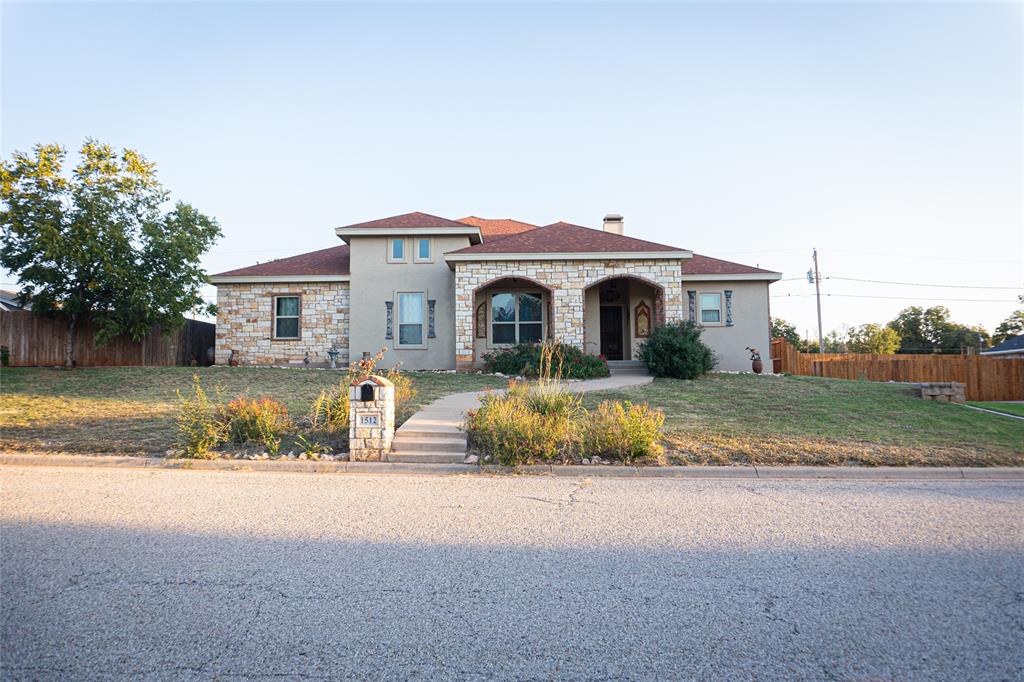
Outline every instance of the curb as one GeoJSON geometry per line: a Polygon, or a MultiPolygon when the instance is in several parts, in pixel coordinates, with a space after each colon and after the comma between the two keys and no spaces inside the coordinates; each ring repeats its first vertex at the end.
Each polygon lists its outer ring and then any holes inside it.
{"type": "Polygon", "coordinates": [[[48,455],[17,453],[0,453],[0,466],[35,466],[191,470],[205,471],[379,474],[392,474],[438,476],[475,474],[602,478],[675,479],[707,480],[718,479],[773,480],[852,480],[875,481],[925,480],[1024,480],[1024,467],[821,467],[799,466],[673,466],[661,467],[530,465],[515,467],[491,465],[380,462],[247,460],[197,460],[95,455],[48,455]]]}

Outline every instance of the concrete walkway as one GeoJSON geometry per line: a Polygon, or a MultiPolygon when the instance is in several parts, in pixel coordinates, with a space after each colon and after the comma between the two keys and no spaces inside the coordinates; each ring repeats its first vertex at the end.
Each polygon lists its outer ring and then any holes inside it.
{"type": "MultiPolygon", "coordinates": [[[[495,391],[476,391],[449,395],[434,401],[409,418],[396,432],[396,439],[421,437],[425,433],[439,438],[448,437],[457,437],[463,434],[461,428],[466,411],[479,407],[481,397],[495,391]]],[[[564,384],[569,391],[577,393],[616,389],[642,385],[652,382],[654,377],[638,374],[622,374],[599,379],[570,382],[564,384]]]]}

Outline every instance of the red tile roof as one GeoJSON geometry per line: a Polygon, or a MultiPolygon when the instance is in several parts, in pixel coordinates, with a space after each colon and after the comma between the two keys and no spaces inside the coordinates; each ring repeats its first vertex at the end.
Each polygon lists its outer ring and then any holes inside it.
{"type": "Polygon", "coordinates": [[[552,224],[496,240],[485,241],[480,244],[450,252],[456,254],[522,253],[580,253],[674,251],[683,250],[674,247],[562,222],[552,224]]]}
{"type": "Polygon", "coordinates": [[[724,275],[743,274],[775,274],[771,271],[714,258],[694,253],[691,258],[683,262],[682,270],[684,278],[688,274],[693,275],[720,274],[724,275]]]}
{"type": "Polygon", "coordinates": [[[371,228],[400,228],[398,229],[425,227],[465,227],[470,226],[466,223],[418,212],[399,215],[345,226],[338,229],[371,228]]]}
{"type": "Polygon", "coordinates": [[[350,275],[350,252],[348,244],[333,247],[220,273],[213,277],[230,276],[297,276],[350,275]]]}
{"type": "Polygon", "coordinates": [[[519,233],[538,228],[535,225],[511,219],[487,219],[474,216],[464,217],[458,220],[461,222],[479,227],[484,238],[499,238],[519,233]]]}

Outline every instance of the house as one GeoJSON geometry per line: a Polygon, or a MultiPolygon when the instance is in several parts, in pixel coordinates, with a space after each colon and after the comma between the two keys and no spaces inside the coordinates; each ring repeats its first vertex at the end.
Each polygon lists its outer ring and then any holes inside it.
{"type": "Polygon", "coordinates": [[[707,328],[703,337],[716,353],[721,370],[750,370],[747,345],[767,351],[770,341],[768,288],[782,274],[696,254],[688,250],[626,235],[622,215],[607,215],[600,230],[562,222],[539,226],[508,219],[497,220],[474,217],[452,220],[417,212],[335,228],[342,245],[220,273],[209,278],[217,287],[216,361],[223,365],[236,350],[241,364],[283,364],[303,361],[326,362],[330,346],[340,348],[339,362],[357,359],[361,353],[387,347],[386,366],[399,361],[407,369],[472,369],[480,366],[484,353],[516,343],[557,339],[611,360],[633,360],[652,326],[675,320],[695,319],[707,328]]]}
{"type": "Polygon", "coordinates": [[[8,311],[22,309],[31,310],[31,303],[23,306],[18,299],[19,293],[15,291],[6,289],[0,289],[0,311],[8,311]]]}
{"type": "Polygon", "coordinates": [[[1001,343],[991,348],[980,351],[980,355],[988,357],[1008,359],[1017,358],[1024,358],[1024,335],[1017,335],[1006,339],[1001,343]]]}

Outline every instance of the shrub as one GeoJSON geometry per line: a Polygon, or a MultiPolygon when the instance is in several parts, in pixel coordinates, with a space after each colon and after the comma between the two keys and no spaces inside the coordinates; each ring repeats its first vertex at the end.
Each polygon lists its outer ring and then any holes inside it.
{"type": "Polygon", "coordinates": [[[415,397],[417,393],[410,378],[399,370],[399,365],[397,364],[387,371],[386,378],[393,383],[394,387],[395,411],[396,417],[403,414],[408,409],[411,402],[415,397]]]}
{"type": "Polygon", "coordinates": [[[483,398],[481,408],[467,412],[466,427],[473,448],[485,455],[491,455],[499,464],[510,465],[527,464],[540,460],[547,461],[570,457],[579,450],[582,420],[585,414],[578,397],[552,385],[546,391],[531,391],[530,387],[512,382],[507,393],[487,395],[483,398]]]}
{"type": "Polygon", "coordinates": [[[349,429],[349,380],[344,380],[336,387],[322,390],[319,395],[312,403],[309,414],[310,425],[312,429],[326,432],[330,434],[336,434],[349,429]]]}
{"type": "Polygon", "coordinates": [[[218,417],[218,410],[216,402],[211,400],[201,385],[199,375],[194,373],[192,396],[184,397],[179,389],[177,392],[179,404],[176,420],[178,431],[177,443],[182,450],[184,457],[204,459],[215,457],[211,450],[226,440],[226,429],[224,424],[218,417]]]}
{"type": "Polygon", "coordinates": [[[486,370],[514,376],[518,375],[535,377],[540,374],[543,353],[547,351],[553,354],[553,362],[558,370],[558,375],[565,378],[585,379],[610,376],[607,363],[603,358],[585,353],[575,346],[558,342],[546,342],[542,344],[521,343],[511,347],[484,354],[483,359],[486,370]]]}
{"type": "Polygon", "coordinates": [[[671,323],[653,328],[650,337],[641,345],[640,356],[653,376],[683,379],[694,379],[702,375],[714,367],[715,359],[711,349],[699,340],[704,328],[691,321],[684,321],[671,323]]]}
{"type": "Polygon", "coordinates": [[[659,442],[665,418],[663,410],[650,408],[647,404],[633,404],[628,401],[624,402],[603,401],[589,416],[584,437],[584,453],[588,456],[596,455],[628,463],[643,459],[659,458],[663,450],[659,442]]]}
{"type": "Polygon", "coordinates": [[[257,399],[238,397],[229,402],[224,411],[224,418],[229,439],[236,443],[260,443],[272,454],[276,454],[280,448],[280,436],[292,427],[285,405],[279,401],[266,395],[257,399]]]}

